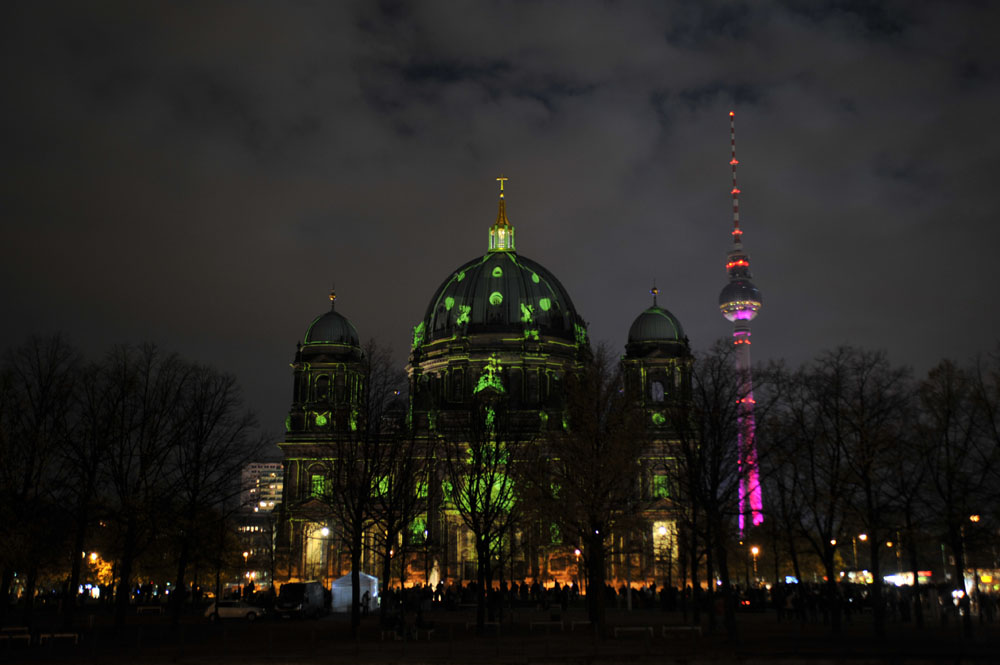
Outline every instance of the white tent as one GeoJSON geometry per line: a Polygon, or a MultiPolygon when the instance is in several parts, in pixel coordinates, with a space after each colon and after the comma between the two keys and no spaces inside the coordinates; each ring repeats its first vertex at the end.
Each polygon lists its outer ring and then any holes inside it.
{"type": "MultiPolygon", "coordinates": [[[[333,612],[350,612],[351,608],[352,590],[351,573],[333,581],[332,586],[332,604],[331,608],[333,612]]],[[[367,591],[370,598],[369,607],[374,610],[378,604],[378,578],[361,572],[359,576],[360,589],[358,594],[363,606],[364,593],[367,591]]]]}

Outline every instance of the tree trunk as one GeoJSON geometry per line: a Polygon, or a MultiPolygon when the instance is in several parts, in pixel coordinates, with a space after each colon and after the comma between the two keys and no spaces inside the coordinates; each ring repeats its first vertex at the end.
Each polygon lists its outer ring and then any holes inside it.
{"type": "Polygon", "coordinates": [[[79,554],[84,551],[87,521],[86,515],[82,513],[76,516],[76,532],[74,538],[74,546],[71,554],[72,558],[72,563],[68,587],[63,610],[63,628],[68,631],[72,630],[77,602],[77,591],[79,587],[83,558],[79,554]]]}
{"type": "Polygon", "coordinates": [[[34,599],[38,573],[37,565],[33,564],[29,569],[25,590],[25,600],[22,621],[24,625],[31,627],[33,619],[34,599]]]}
{"type": "Polygon", "coordinates": [[[134,553],[135,547],[133,543],[134,538],[132,528],[127,528],[125,543],[119,567],[119,575],[118,586],[115,601],[114,621],[116,628],[124,625],[130,602],[131,590],[131,579],[135,555],[134,553]]]}
{"type": "Polygon", "coordinates": [[[488,575],[486,570],[489,565],[489,552],[488,543],[484,537],[477,536],[476,542],[477,562],[477,633],[481,634],[484,630],[486,606],[486,584],[488,575]]]}
{"type": "Polygon", "coordinates": [[[706,579],[707,583],[706,602],[708,617],[708,628],[709,632],[714,632],[717,628],[718,622],[715,605],[716,588],[714,570],[715,560],[715,554],[713,544],[714,536],[709,532],[705,537],[706,579]]]}
{"type": "Polygon", "coordinates": [[[962,613],[963,635],[968,641],[974,637],[974,629],[971,614],[971,606],[969,594],[965,592],[965,582],[964,578],[965,564],[964,539],[961,526],[949,528],[952,550],[954,554],[954,572],[957,588],[963,592],[959,602],[962,613]]]}
{"type": "Polygon", "coordinates": [[[605,620],[605,555],[603,539],[593,538],[588,540],[586,547],[587,590],[586,597],[588,612],[588,618],[599,634],[603,634],[603,628],[605,620]]]}
{"type": "Polygon", "coordinates": [[[719,575],[722,583],[722,595],[724,606],[724,624],[728,640],[732,644],[736,644],[739,640],[738,629],[736,619],[736,601],[731,582],[728,564],[728,553],[724,545],[725,535],[720,529],[724,522],[718,519],[715,523],[717,527],[715,531],[715,550],[717,554],[719,575]]]}
{"type": "Polygon", "coordinates": [[[2,574],[0,578],[0,625],[6,625],[7,616],[10,605],[10,592],[14,577],[14,573],[13,568],[9,566],[4,566],[2,574]]]}
{"type": "MultiPolygon", "coordinates": [[[[382,559],[382,590],[383,594],[387,593],[390,588],[391,580],[391,548],[389,544],[391,542],[387,536],[382,559]]],[[[384,617],[387,613],[389,608],[387,603],[381,603],[380,612],[384,617]]]]}
{"type": "Polygon", "coordinates": [[[178,625],[182,611],[186,593],[185,575],[189,557],[189,547],[187,535],[185,533],[177,562],[177,564],[174,588],[170,598],[171,610],[171,621],[172,625],[178,625]]]}
{"type": "Polygon", "coordinates": [[[873,581],[871,592],[871,597],[873,616],[873,626],[876,639],[880,641],[885,640],[885,606],[883,594],[883,585],[879,554],[881,539],[877,532],[869,534],[870,565],[873,581]]]}
{"type": "Polygon", "coordinates": [[[362,548],[362,536],[361,529],[355,529],[351,536],[352,541],[351,546],[351,583],[352,591],[351,618],[352,638],[357,639],[359,634],[361,621],[360,602],[360,571],[362,548]]]}
{"type": "Polygon", "coordinates": [[[790,528],[787,533],[788,539],[788,548],[793,567],[793,572],[798,584],[802,584],[803,582],[799,560],[796,549],[794,537],[790,528]]]}
{"type": "Polygon", "coordinates": [[[690,574],[692,591],[691,595],[692,619],[693,625],[700,625],[701,619],[701,594],[698,568],[698,560],[699,560],[697,539],[693,528],[691,542],[689,547],[690,565],[690,574]]]}
{"type": "Polygon", "coordinates": [[[921,588],[919,584],[918,565],[918,557],[917,548],[912,535],[907,535],[907,547],[909,562],[913,577],[913,584],[912,588],[913,596],[913,609],[915,620],[915,625],[918,630],[924,629],[924,619],[922,601],[921,588]]]}
{"type": "Polygon", "coordinates": [[[841,607],[839,590],[837,584],[834,569],[833,552],[831,551],[827,557],[824,557],[824,567],[827,579],[825,586],[827,601],[827,607],[830,619],[831,630],[834,635],[840,635],[841,631],[841,607]]]}

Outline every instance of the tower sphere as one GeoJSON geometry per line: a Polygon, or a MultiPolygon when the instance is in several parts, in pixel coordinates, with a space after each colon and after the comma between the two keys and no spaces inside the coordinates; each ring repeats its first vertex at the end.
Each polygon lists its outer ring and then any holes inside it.
{"type": "Polygon", "coordinates": [[[719,306],[725,318],[732,322],[739,320],[748,321],[754,319],[762,305],[762,296],[758,288],[748,279],[732,279],[722,290],[719,297],[719,306]]]}

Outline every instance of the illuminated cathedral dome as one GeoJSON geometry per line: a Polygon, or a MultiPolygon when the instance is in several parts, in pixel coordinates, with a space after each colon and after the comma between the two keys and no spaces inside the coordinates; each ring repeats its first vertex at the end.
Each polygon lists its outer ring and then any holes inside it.
{"type": "Polygon", "coordinates": [[[553,274],[539,264],[512,251],[495,251],[467,262],[452,273],[433,294],[423,321],[425,342],[454,336],[493,332],[511,332],[519,334],[526,329],[541,335],[565,338],[570,341],[575,340],[576,326],[582,323],[567,292],[553,274]]]}
{"type": "Polygon", "coordinates": [[[506,218],[502,193],[497,220],[490,229],[488,253],[459,266],[434,292],[422,321],[414,331],[414,347],[439,340],[489,333],[507,333],[524,339],[559,338],[572,342],[582,342],[586,336],[585,323],[577,313],[567,292],[555,276],[540,264],[516,253],[514,245],[514,228],[506,218]]]}
{"type": "Polygon", "coordinates": [[[332,291],[330,295],[331,309],[318,317],[311,323],[306,332],[305,339],[305,345],[323,345],[344,346],[356,348],[360,347],[358,334],[353,324],[346,317],[335,311],[334,305],[336,296],[332,291]]]}

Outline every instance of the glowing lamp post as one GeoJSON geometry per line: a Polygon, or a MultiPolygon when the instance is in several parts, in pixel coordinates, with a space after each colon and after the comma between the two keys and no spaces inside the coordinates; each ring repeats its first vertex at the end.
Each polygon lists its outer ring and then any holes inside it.
{"type": "Polygon", "coordinates": [[[757,558],[760,551],[757,546],[753,546],[751,549],[753,560],[753,569],[755,584],[757,581],[758,575],[757,558]]]}
{"type": "Polygon", "coordinates": [[[580,566],[580,561],[581,549],[578,547],[574,549],[574,553],[576,561],[576,568],[577,590],[578,592],[581,583],[580,566]]]}
{"type": "Polygon", "coordinates": [[[863,542],[867,541],[868,535],[863,533],[857,536],[856,538],[852,538],[853,557],[854,561],[854,568],[856,572],[859,567],[858,561],[857,546],[857,541],[859,540],[863,542]]]}

